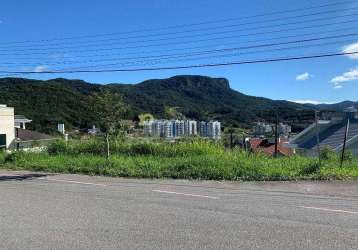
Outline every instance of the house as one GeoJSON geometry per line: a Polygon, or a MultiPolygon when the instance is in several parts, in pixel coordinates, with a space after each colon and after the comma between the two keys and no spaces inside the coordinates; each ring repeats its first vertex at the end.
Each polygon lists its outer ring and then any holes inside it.
{"type": "Polygon", "coordinates": [[[15,124],[15,128],[17,128],[26,129],[26,125],[27,123],[31,123],[33,121],[29,119],[22,115],[16,115],[14,116],[15,124]]]}
{"type": "Polygon", "coordinates": [[[288,144],[289,147],[299,149],[309,155],[317,155],[317,146],[319,141],[320,148],[330,148],[336,152],[340,152],[342,150],[346,129],[347,122],[349,122],[347,138],[346,143],[346,149],[350,150],[354,154],[358,155],[358,113],[356,109],[352,107],[344,110],[343,114],[340,116],[331,117],[330,120],[319,120],[316,127],[316,123],[312,124],[292,139],[288,144]]]}
{"type": "MultiPolygon", "coordinates": [[[[251,138],[249,140],[249,148],[251,152],[257,153],[261,153],[265,154],[269,156],[274,156],[275,154],[275,140],[273,139],[252,138],[251,138]]],[[[287,143],[287,140],[280,138],[277,146],[277,150],[278,156],[291,156],[295,153],[293,149],[285,147],[285,143],[287,143]]]]}
{"type": "Polygon", "coordinates": [[[15,139],[15,128],[14,130],[15,125],[14,112],[14,108],[10,107],[8,107],[5,105],[0,105],[0,148],[7,149],[11,147],[14,143],[15,139]]]}
{"type": "Polygon", "coordinates": [[[0,149],[27,149],[36,147],[41,147],[45,145],[49,141],[53,140],[54,138],[48,135],[34,131],[26,129],[26,124],[30,123],[31,120],[22,115],[14,115],[14,107],[8,107],[5,105],[0,105],[0,149]]]}

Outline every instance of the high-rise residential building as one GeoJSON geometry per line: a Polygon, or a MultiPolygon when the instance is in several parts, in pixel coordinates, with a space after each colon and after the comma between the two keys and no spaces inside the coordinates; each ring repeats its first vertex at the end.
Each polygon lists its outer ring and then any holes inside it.
{"type": "Polygon", "coordinates": [[[197,122],[195,121],[190,120],[186,120],[184,124],[184,132],[185,136],[196,135],[198,134],[197,127],[197,122]]]}
{"type": "Polygon", "coordinates": [[[215,121],[207,122],[198,122],[191,120],[155,120],[149,121],[144,122],[144,135],[147,136],[159,137],[168,138],[176,138],[192,136],[197,135],[208,138],[219,139],[221,132],[220,122],[215,121]]]}
{"type": "Polygon", "coordinates": [[[203,121],[199,121],[201,122],[198,122],[198,130],[200,131],[198,131],[200,136],[203,137],[207,137],[207,123],[203,121]]]}
{"type": "MultiPolygon", "coordinates": [[[[274,132],[275,134],[275,125],[273,124],[267,124],[263,122],[259,122],[253,127],[252,131],[255,136],[268,136],[273,134],[274,132]]],[[[279,124],[278,125],[278,132],[279,136],[286,137],[288,137],[291,132],[291,126],[281,123],[279,124]]]]}
{"type": "Polygon", "coordinates": [[[175,128],[176,125],[175,122],[171,121],[162,121],[162,132],[161,137],[168,138],[176,137],[175,128]]]}
{"type": "Polygon", "coordinates": [[[144,129],[144,135],[147,136],[152,136],[153,134],[153,123],[155,123],[151,120],[149,121],[145,121],[143,125],[144,125],[143,131],[144,129]]]}
{"type": "Polygon", "coordinates": [[[253,128],[253,134],[257,136],[264,136],[270,134],[274,132],[272,125],[264,123],[265,122],[258,122],[253,128]]]}
{"type": "Polygon", "coordinates": [[[207,137],[209,138],[216,139],[220,139],[221,135],[221,123],[217,121],[211,121],[207,123],[207,137]]]}

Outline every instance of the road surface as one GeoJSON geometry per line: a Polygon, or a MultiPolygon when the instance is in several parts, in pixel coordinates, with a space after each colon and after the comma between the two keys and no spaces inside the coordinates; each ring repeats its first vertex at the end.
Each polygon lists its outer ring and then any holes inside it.
{"type": "Polygon", "coordinates": [[[144,180],[73,175],[57,175],[22,172],[0,171],[0,249],[358,249],[358,183],[350,182],[288,182],[244,183],[205,181],[163,180],[144,180]]]}

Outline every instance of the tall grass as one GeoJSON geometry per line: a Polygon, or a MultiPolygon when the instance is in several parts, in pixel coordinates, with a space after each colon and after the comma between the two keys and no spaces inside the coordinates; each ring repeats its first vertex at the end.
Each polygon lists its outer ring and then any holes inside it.
{"type": "Polygon", "coordinates": [[[324,157],[320,166],[316,158],[297,156],[286,158],[274,158],[259,154],[248,153],[238,148],[227,150],[219,144],[204,140],[189,140],[177,143],[140,141],[116,142],[111,144],[112,156],[107,160],[104,156],[104,144],[100,140],[90,139],[89,140],[58,141],[49,146],[48,153],[29,153],[19,152],[3,157],[4,166],[8,168],[70,173],[79,173],[95,175],[102,175],[128,177],[198,179],[221,180],[288,180],[311,179],[358,179],[358,160],[354,158],[347,159],[343,168],[339,168],[339,156],[329,153],[324,157]]]}

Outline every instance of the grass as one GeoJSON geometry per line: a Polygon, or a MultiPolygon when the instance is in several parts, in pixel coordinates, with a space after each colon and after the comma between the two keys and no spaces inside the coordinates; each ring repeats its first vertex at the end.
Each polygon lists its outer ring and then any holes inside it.
{"type": "Polygon", "coordinates": [[[129,142],[117,141],[111,145],[113,155],[107,160],[103,155],[104,144],[98,140],[93,139],[84,141],[77,140],[68,142],[58,141],[49,146],[48,152],[36,153],[17,152],[9,155],[0,154],[0,164],[3,168],[20,170],[21,169],[62,173],[77,173],[93,175],[102,175],[118,177],[157,178],[201,179],[212,180],[253,180],[257,181],[270,180],[300,180],[304,179],[325,180],[337,179],[342,180],[351,179],[358,180],[358,160],[350,155],[341,169],[339,165],[339,157],[331,152],[324,152],[324,158],[319,166],[317,159],[308,157],[298,156],[287,158],[274,158],[259,154],[253,154],[245,152],[240,149],[227,150],[219,144],[202,140],[191,140],[178,143],[152,142],[129,142]]]}

